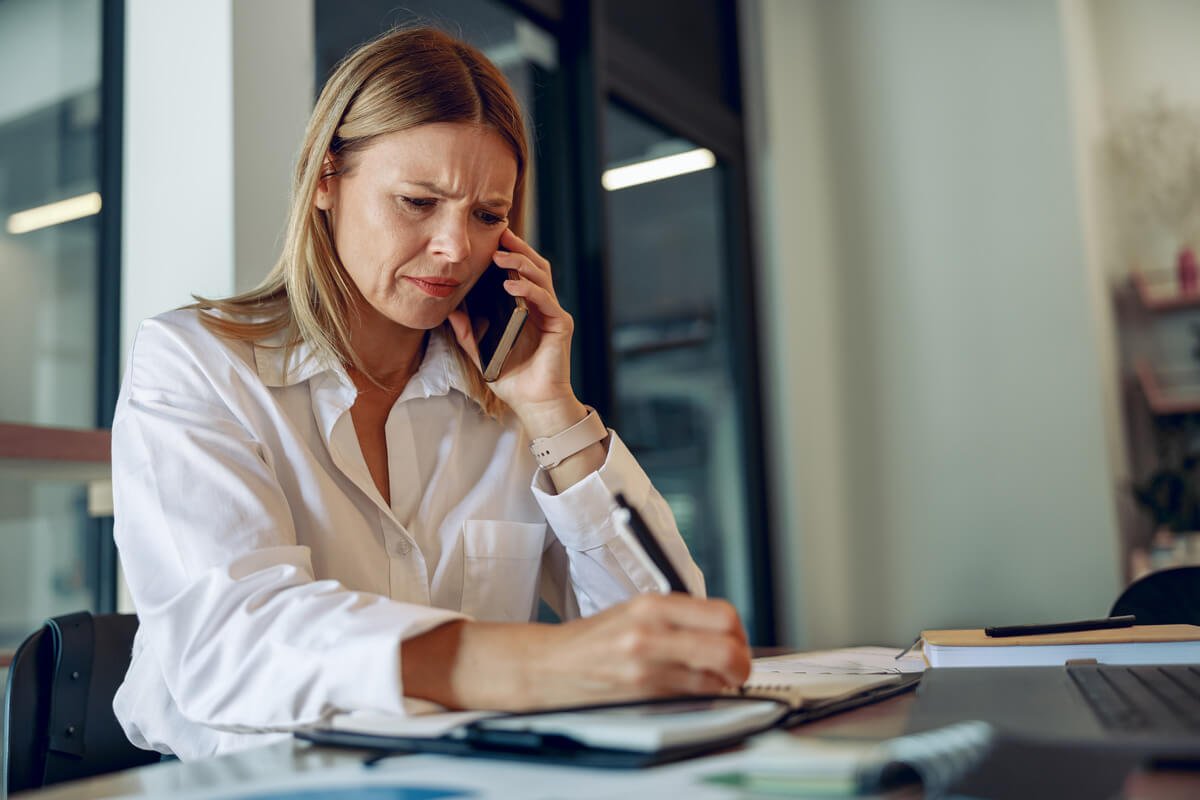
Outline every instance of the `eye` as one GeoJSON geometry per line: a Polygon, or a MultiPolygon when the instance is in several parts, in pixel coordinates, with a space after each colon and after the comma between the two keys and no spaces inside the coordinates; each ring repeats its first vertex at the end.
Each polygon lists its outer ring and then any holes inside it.
{"type": "Polygon", "coordinates": [[[476,217],[486,225],[491,226],[495,226],[503,223],[507,221],[507,217],[484,210],[480,210],[476,212],[476,217]]]}
{"type": "Polygon", "coordinates": [[[438,201],[434,198],[412,197],[400,195],[399,198],[402,204],[407,207],[414,210],[426,210],[434,207],[438,201]]]}

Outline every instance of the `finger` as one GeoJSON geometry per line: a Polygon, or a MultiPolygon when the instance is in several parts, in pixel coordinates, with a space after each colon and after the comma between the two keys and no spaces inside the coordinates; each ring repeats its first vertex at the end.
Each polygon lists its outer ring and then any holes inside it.
{"type": "Polygon", "coordinates": [[[747,679],[751,668],[751,657],[749,649],[745,644],[727,635],[695,632],[676,629],[660,631],[648,641],[622,645],[636,652],[637,660],[662,665],[672,665],[717,676],[722,681],[722,688],[738,687],[747,679]]]}
{"type": "Polygon", "coordinates": [[[727,633],[672,627],[654,621],[615,618],[620,627],[610,641],[618,662],[633,668],[650,668],[656,665],[673,665],[715,673],[729,686],[739,686],[748,676],[751,666],[750,648],[737,637],[727,633]]]}
{"type": "Polygon", "coordinates": [[[494,255],[494,260],[497,265],[506,269],[515,271],[522,276],[551,293],[555,294],[552,277],[547,270],[541,269],[532,263],[528,257],[522,254],[508,251],[497,251],[494,255]]]}
{"type": "Polygon", "coordinates": [[[648,621],[659,622],[676,627],[731,634],[746,642],[747,638],[736,609],[725,600],[700,598],[678,593],[672,593],[667,595],[651,594],[640,595],[627,602],[629,609],[634,616],[648,621]]]}
{"type": "Polygon", "coordinates": [[[522,297],[543,317],[542,330],[553,333],[562,333],[570,330],[570,318],[558,302],[556,297],[543,288],[523,277],[518,280],[509,279],[504,282],[505,289],[512,295],[522,297]]]}
{"type": "Polygon", "coordinates": [[[548,273],[551,269],[550,262],[510,229],[506,228],[500,239],[500,244],[510,251],[519,253],[529,258],[531,262],[540,269],[548,273]]]}
{"type": "Polygon", "coordinates": [[[634,672],[636,678],[633,682],[633,688],[649,696],[660,697],[684,694],[716,694],[727,691],[730,687],[721,676],[704,670],[697,670],[674,664],[667,664],[658,666],[649,672],[643,673],[634,672]]]}

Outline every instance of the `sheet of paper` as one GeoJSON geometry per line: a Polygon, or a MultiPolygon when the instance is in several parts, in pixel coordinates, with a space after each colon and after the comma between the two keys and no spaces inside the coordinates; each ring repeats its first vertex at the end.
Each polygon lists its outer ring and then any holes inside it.
{"type": "Polygon", "coordinates": [[[895,674],[924,672],[925,662],[920,652],[912,652],[900,659],[895,658],[902,650],[887,647],[865,646],[822,651],[801,652],[755,659],[753,665],[756,677],[760,673],[826,675],[848,675],[895,674]]]}

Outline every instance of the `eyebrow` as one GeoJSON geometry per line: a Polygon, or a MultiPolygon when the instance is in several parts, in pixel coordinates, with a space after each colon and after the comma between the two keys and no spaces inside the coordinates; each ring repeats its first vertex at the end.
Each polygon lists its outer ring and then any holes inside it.
{"type": "MultiPolygon", "coordinates": [[[[432,182],[424,181],[407,180],[403,183],[420,187],[439,195],[453,199],[458,199],[461,195],[456,194],[432,182]]],[[[488,208],[501,209],[508,209],[512,204],[510,199],[500,196],[481,200],[480,204],[488,208]]]]}

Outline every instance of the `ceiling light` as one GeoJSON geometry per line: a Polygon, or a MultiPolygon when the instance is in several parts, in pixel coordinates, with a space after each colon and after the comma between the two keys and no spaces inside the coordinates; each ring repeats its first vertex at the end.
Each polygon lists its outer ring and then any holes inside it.
{"type": "Polygon", "coordinates": [[[101,209],[101,195],[97,192],[91,192],[86,194],[15,213],[9,216],[5,230],[10,234],[21,234],[97,214],[101,209]]]}
{"type": "Polygon", "coordinates": [[[606,190],[612,191],[650,182],[661,180],[711,168],[716,164],[715,155],[705,147],[605,170],[602,176],[602,184],[606,190]]]}

